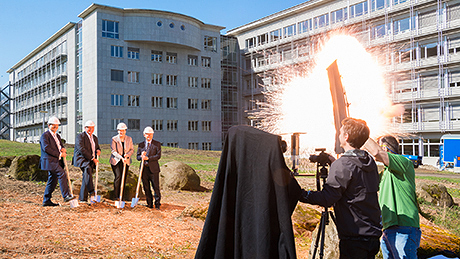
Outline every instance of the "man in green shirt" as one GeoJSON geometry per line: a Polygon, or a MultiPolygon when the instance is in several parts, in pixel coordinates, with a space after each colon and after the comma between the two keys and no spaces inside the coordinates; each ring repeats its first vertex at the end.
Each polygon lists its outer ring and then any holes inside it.
{"type": "Polygon", "coordinates": [[[413,165],[411,161],[405,157],[399,154],[399,143],[392,135],[386,135],[378,139],[379,144],[370,138],[364,145],[364,149],[368,150],[370,154],[374,156],[377,161],[382,162],[385,166],[385,170],[380,174],[381,178],[379,188],[379,203],[381,208],[382,214],[383,235],[381,241],[381,247],[384,258],[417,258],[417,249],[420,244],[421,234],[419,222],[419,216],[415,188],[415,173],[413,165]]]}

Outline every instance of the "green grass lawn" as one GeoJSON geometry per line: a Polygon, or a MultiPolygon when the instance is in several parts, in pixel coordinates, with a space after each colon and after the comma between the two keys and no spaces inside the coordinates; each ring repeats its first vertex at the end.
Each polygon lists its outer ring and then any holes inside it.
{"type": "MultiPolygon", "coordinates": [[[[185,149],[166,147],[162,146],[162,156],[159,162],[162,165],[171,161],[179,161],[187,164],[196,170],[213,171],[217,170],[220,158],[220,152],[212,151],[207,151],[213,154],[208,156],[206,151],[198,151],[185,149]]],[[[4,140],[0,140],[0,156],[5,156],[36,155],[40,155],[40,145],[31,143],[23,143],[4,140]]],[[[101,154],[100,163],[103,164],[109,165],[109,160],[111,152],[110,145],[104,144],[106,145],[101,145],[101,154]]],[[[73,145],[67,145],[66,147],[68,156],[67,159],[71,160],[74,150],[73,145]]],[[[137,144],[134,148],[134,153],[132,158],[133,166],[138,167],[140,162],[136,160],[137,144]]]]}

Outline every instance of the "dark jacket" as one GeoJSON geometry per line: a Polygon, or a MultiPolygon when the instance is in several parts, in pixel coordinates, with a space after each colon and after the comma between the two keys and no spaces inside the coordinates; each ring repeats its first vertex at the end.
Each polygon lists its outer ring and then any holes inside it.
{"type": "Polygon", "coordinates": [[[145,139],[144,141],[139,143],[138,145],[137,156],[137,160],[141,162],[141,154],[143,151],[147,151],[148,163],[149,168],[152,173],[155,172],[160,172],[160,167],[158,161],[161,157],[161,143],[157,141],[152,139],[151,144],[148,151],[147,149],[145,139]]]}
{"type": "Polygon", "coordinates": [[[343,154],[341,158],[332,163],[328,177],[321,191],[306,193],[308,192],[304,192],[300,201],[327,207],[334,206],[334,211],[336,216],[338,233],[340,238],[361,236],[370,237],[378,237],[382,235],[380,220],[381,212],[379,206],[377,193],[379,186],[379,179],[378,170],[375,162],[371,156],[365,151],[361,150],[349,150],[343,154]]]}
{"type": "Polygon", "coordinates": [[[287,167],[281,149],[280,137],[248,126],[235,126],[229,129],[222,152],[209,207],[198,248],[195,255],[195,259],[285,259],[296,258],[296,251],[291,216],[301,194],[301,189],[287,167]]]}
{"type": "MultiPolygon", "coordinates": [[[[48,130],[41,135],[40,140],[41,155],[40,160],[40,169],[47,171],[53,171],[57,170],[58,166],[64,167],[63,161],[59,159],[60,151],[50,131],[48,130]]],[[[60,143],[62,148],[65,147],[58,133],[56,135],[60,143]]]]}
{"type": "MultiPolygon", "coordinates": [[[[95,164],[91,162],[93,158],[92,151],[91,143],[87,133],[85,131],[77,135],[74,151],[74,156],[72,162],[74,166],[79,167],[86,167],[90,165],[94,168],[95,164]]],[[[98,144],[98,139],[93,133],[92,135],[95,145],[95,152],[100,149],[99,145],[98,144]]]]}

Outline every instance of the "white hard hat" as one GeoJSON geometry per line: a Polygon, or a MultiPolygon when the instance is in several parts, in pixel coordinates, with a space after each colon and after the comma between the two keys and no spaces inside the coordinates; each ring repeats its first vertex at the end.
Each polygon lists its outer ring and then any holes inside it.
{"type": "Polygon", "coordinates": [[[95,127],[95,123],[93,121],[89,120],[87,121],[86,122],[84,126],[87,127],[95,127]]]}
{"type": "Polygon", "coordinates": [[[153,134],[154,132],[154,130],[149,126],[148,126],[144,129],[143,134],[149,133],[153,134]]]}
{"type": "Polygon", "coordinates": [[[50,117],[48,121],[48,125],[55,124],[59,125],[61,124],[58,118],[54,116],[53,116],[51,117],[50,117]]]}
{"type": "Polygon", "coordinates": [[[127,130],[127,127],[125,123],[122,122],[117,125],[117,130],[127,130]]]}

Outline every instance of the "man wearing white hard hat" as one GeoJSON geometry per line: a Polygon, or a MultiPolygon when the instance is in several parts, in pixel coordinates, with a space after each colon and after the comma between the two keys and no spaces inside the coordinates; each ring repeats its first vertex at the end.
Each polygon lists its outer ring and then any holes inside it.
{"type": "Polygon", "coordinates": [[[161,157],[161,143],[153,139],[154,130],[150,127],[146,127],[143,132],[144,138],[145,136],[145,141],[139,143],[137,153],[137,160],[144,164],[142,175],[142,181],[147,203],[147,207],[153,208],[153,199],[150,184],[151,182],[154,192],[154,196],[155,200],[154,202],[155,208],[159,210],[161,203],[160,204],[161,196],[159,178],[160,171],[160,167],[158,161],[161,157]]]}
{"type": "Polygon", "coordinates": [[[57,132],[60,122],[58,118],[53,116],[48,120],[48,131],[43,133],[40,139],[41,156],[40,159],[40,168],[43,170],[48,171],[48,179],[45,190],[43,200],[43,206],[57,206],[60,205],[51,201],[52,194],[56,187],[59,181],[59,184],[62,196],[65,202],[72,200],[75,198],[70,192],[67,175],[64,169],[64,162],[62,158],[66,158],[66,150],[60,136],[57,132]]]}
{"type": "Polygon", "coordinates": [[[125,123],[122,122],[117,125],[118,135],[112,137],[110,162],[114,175],[114,197],[117,198],[120,196],[120,190],[125,186],[121,186],[122,178],[123,167],[125,166],[125,180],[131,161],[131,157],[134,153],[133,144],[132,138],[126,135],[127,127],[125,123]]]}
{"type": "Polygon", "coordinates": [[[98,163],[97,156],[99,156],[101,152],[100,148],[98,144],[98,138],[94,135],[95,123],[89,119],[84,125],[85,131],[79,134],[76,139],[74,153],[73,161],[73,165],[80,168],[82,171],[82,183],[79,195],[79,202],[87,202],[89,194],[94,194],[93,171],[98,163]]]}

